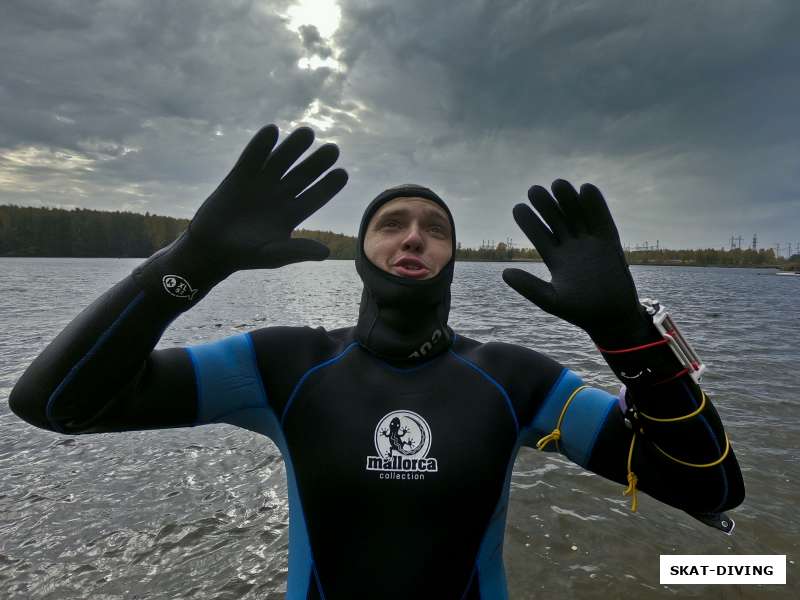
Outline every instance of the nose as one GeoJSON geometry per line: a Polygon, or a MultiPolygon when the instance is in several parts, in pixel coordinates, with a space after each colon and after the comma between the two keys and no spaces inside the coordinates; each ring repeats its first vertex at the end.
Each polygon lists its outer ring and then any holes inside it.
{"type": "Polygon", "coordinates": [[[403,240],[402,249],[418,252],[421,252],[424,247],[424,240],[420,230],[419,226],[416,222],[412,222],[409,228],[407,234],[403,240]]]}

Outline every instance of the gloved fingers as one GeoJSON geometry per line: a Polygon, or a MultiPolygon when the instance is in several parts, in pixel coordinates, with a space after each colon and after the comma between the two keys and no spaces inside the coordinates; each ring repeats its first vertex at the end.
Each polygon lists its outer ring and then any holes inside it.
{"type": "Polygon", "coordinates": [[[348,180],[348,174],[344,169],[338,168],[329,172],[312,186],[303,191],[301,195],[290,201],[288,208],[290,212],[292,221],[296,226],[322,207],[344,187],[348,180]]]}
{"type": "Polygon", "coordinates": [[[290,197],[292,201],[301,192],[315,181],[336,162],[339,155],[339,150],[337,146],[331,143],[322,145],[284,176],[279,186],[279,196],[290,197]]]}
{"type": "Polygon", "coordinates": [[[314,139],[314,134],[313,130],[307,127],[300,127],[290,133],[266,159],[261,170],[263,178],[268,181],[276,183],[283,177],[286,172],[312,144],[314,139]]]}
{"type": "Polygon", "coordinates": [[[288,240],[269,243],[262,247],[260,251],[261,263],[257,268],[274,268],[293,263],[304,261],[320,261],[326,259],[330,253],[329,248],[323,244],[314,240],[302,238],[293,238],[288,240]]]}
{"type": "Polygon", "coordinates": [[[523,270],[515,268],[510,268],[503,271],[502,276],[505,282],[516,291],[529,300],[547,312],[555,315],[557,307],[555,290],[551,284],[523,270]]]}
{"type": "Polygon", "coordinates": [[[547,226],[550,228],[557,243],[564,241],[569,237],[571,237],[564,214],[558,204],[546,189],[537,185],[533,185],[528,191],[528,196],[531,203],[541,216],[547,226]]]}
{"type": "Polygon", "coordinates": [[[581,186],[580,192],[580,196],[583,203],[585,212],[587,225],[590,233],[597,236],[619,241],[619,235],[615,224],[607,204],[601,192],[596,186],[587,183],[581,186]]]}
{"type": "Polygon", "coordinates": [[[250,140],[232,169],[231,173],[237,172],[247,176],[252,176],[256,174],[274,147],[278,139],[279,133],[277,126],[270,124],[261,128],[250,140]]]}
{"type": "Polygon", "coordinates": [[[566,218],[566,222],[567,226],[573,235],[578,235],[587,233],[587,226],[585,221],[583,204],[578,193],[568,181],[561,179],[557,179],[551,184],[551,189],[560,207],[566,218]]]}
{"type": "Polygon", "coordinates": [[[550,266],[550,261],[557,243],[556,239],[551,232],[529,206],[521,203],[514,206],[513,211],[513,215],[516,222],[523,232],[534,245],[537,251],[548,266],[550,266]]]}

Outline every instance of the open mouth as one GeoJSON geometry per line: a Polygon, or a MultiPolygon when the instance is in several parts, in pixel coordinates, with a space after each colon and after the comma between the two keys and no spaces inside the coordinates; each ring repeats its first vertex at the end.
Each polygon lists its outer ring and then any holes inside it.
{"type": "Polygon", "coordinates": [[[421,260],[411,257],[404,257],[393,263],[393,270],[395,274],[405,277],[420,278],[427,276],[430,272],[430,270],[421,260]]]}

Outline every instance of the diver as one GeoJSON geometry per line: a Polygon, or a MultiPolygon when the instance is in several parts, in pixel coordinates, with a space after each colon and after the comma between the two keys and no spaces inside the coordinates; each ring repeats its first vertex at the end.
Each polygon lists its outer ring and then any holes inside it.
{"type": "Polygon", "coordinates": [[[586,331],[624,386],[618,395],[586,386],[576,373],[532,349],[505,343],[479,343],[447,326],[456,247],[455,221],[446,202],[430,189],[409,183],[383,191],[366,208],[360,224],[355,265],[364,286],[356,325],[334,330],[274,326],[191,347],[153,350],[162,333],[177,316],[196,305],[216,285],[237,270],[278,268],[294,262],[325,259],[329,250],[315,241],[290,237],[294,229],[345,187],[347,172],[335,166],[339,148],[325,143],[300,161],[313,142],[313,131],[299,127],[278,144],[279,130],[270,124],[255,135],[227,177],[198,210],[183,235],[153,255],[79,314],[31,364],[10,393],[10,408],[28,423],[66,435],[228,423],[268,436],[280,450],[286,465],[290,512],[288,598],[372,598],[495,599],[507,597],[502,551],[512,466],[520,446],[558,451],[584,468],[624,486],[635,510],[640,491],[723,530],[731,529],[724,512],[742,503],[745,491],[739,467],[715,407],[697,383],[703,367],[658,303],[639,301],[607,204],[597,187],[586,184],[577,190],[564,180],[529,190],[530,203],[514,206],[514,217],[541,255],[552,276],[548,283],[520,269],[506,269],[503,280],[532,303],[586,331]]]}

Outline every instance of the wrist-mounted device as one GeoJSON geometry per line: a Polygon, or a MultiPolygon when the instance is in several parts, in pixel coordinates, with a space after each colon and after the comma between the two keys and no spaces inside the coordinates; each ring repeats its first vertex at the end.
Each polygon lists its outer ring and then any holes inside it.
{"type": "Polygon", "coordinates": [[[683,367],[697,384],[707,368],[694,349],[678,328],[674,321],[663,306],[657,300],[647,299],[641,299],[641,304],[652,319],[654,325],[660,333],[668,346],[683,367]]]}

